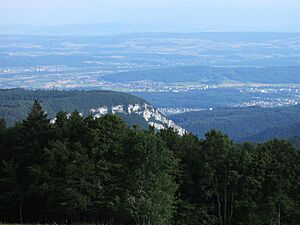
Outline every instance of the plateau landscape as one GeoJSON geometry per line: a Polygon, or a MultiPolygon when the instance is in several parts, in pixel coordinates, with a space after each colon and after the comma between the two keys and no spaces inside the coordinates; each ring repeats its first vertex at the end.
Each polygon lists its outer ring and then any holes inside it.
{"type": "Polygon", "coordinates": [[[0,1],[0,225],[24,224],[103,225],[300,225],[300,3],[295,0],[262,0],[180,1],[115,0],[107,1],[85,0],[0,1]]]}

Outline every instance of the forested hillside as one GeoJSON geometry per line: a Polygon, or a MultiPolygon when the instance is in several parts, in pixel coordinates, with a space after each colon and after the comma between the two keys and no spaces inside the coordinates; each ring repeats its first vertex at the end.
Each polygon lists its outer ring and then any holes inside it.
{"type": "Polygon", "coordinates": [[[77,112],[73,112],[69,118],[65,112],[59,112],[54,123],[50,121],[38,102],[35,102],[26,118],[12,127],[6,127],[4,119],[0,123],[0,221],[24,223],[72,223],[81,222],[111,225],[129,225],[133,224],[142,225],[193,225],[197,224],[220,225],[238,224],[249,225],[264,225],[269,224],[298,225],[300,221],[300,165],[300,151],[287,141],[275,140],[256,145],[249,144],[237,145],[226,135],[215,130],[206,133],[204,140],[190,134],[179,136],[172,128],[157,132],[151,127],[147,130],[141,130],[136,127],[130,127],[117,116],[108,114],[99,118],[83,117],[77,112]]]}
{"type": "Polygon", "coordinates": [[[242,141],[255,142],[261,142],[269,140],[273,138],[288,139],[297,135],[300,135],[300,123],[298,122],[293,123],[295,124],[291,124],[279,127],[271,127],[266,129],[261,132],[256,134],[239,140],[239,141],[244,142],[242,141]]]}
{"type": "Polygon", "coordinates": [[[169,117],[176,123],[194,134],[204,137],[204,134],[211,129],[215,129],[220,130],[226,133],[236,141],[240,142],[249,141],[257,142],[275,138],[289,138],[300,134],[299,126],[300,120],[300,106],[294,106],[292,107],[264,108],[259,107],[231,108],[224,108],[194,112],[190,112],[176,115],[169,117]]]}
{"type": "Polygon", "coordinates": [[[103,106],[111,107],[118,105],[123,105],[127,106],[130,104],[144,104],[146,101],[138,97],[124,93],[109,91],[69,91],[47,90],[37,90],[15,89],[0,89],[0,118],[5,118],[8,125],[12,125],[15,122],[24,119],[34,100],[39,100],[44,109],[48,114],[50,118],[54,118],[57,112],[62,111],[70,113],[77,110],[85,115],[90,115],[90,109],[97,108],[103,106]]]}

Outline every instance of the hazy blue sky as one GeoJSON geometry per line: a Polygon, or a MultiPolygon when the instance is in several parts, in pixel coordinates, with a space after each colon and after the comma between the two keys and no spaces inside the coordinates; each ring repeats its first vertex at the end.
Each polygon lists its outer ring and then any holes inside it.
{"type": "Polygon", "coordinates": [[[20,24],[43,25],[89,24],[112,23],[135,23],[171,27],[185,26],[209,29],[240,30],[255,30],[260,31],[264,30],[281,31],[300,31],[300,0],[0,0],[0,25],[20,24]]]}

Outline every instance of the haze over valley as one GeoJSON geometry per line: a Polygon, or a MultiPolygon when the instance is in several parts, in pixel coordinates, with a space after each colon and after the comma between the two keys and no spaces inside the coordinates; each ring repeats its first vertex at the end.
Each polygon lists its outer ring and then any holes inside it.
{"type": "Polygon", "coordinates": [[[300,66],[300,35],[296,33],[216,33],[151,33],[127,34],[112,36],[19,36],[1,35],[0,40],[0,88],[59,89],[89,89],[112,90],[133,93],[146,99],[155,106],[161,108],[192,108],[205,109],[228,106],[254,106],[271,107],[295,105],[299,102],[300,66]],[[194,96],[184,103],[179,100],[183,96],[194,96]],[[174,98],[179,101],[171,103],[174,98]]]}

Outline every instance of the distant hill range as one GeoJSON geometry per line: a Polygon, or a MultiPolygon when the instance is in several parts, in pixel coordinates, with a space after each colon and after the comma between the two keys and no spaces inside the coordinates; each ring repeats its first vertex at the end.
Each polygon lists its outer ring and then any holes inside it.
{"type": "Polygon", "coordinates": [[[296,136],[300,136],[300,105],[291,107],[269,108],[252,107],[242,108],[223,108],[210,111],[208,110],[195,112],[191,112],[174,115],[170,117],[176,123],[189,131],[201,137],[203,137],[206,132],[213,128],[224,132],[234,139],[237,142],[262,142],[274,138],[279,138],[288,139],[296,136]]]}
{"type": "Polygon", "coordinates": [[[186,131],[178,126],[172,121],[165,117],[156,109],[143,99],[129,94],[110,91],[82,91],[78,90],[72,91],[44,90],[7,89],[2,89],[0,92],[0,118],[4,118],[9,126],[25,118],[34,100],[38,100],[41,104],[43,108],[47,113],[50,119],[55,119],[57,112],[62,111],[70,113],[76,110],[85,116],[92,115],[95,117],[99,117],[108,113],[117,114],[122,118],[130,125],[138,125],[142,128],[146,128],[151,125],[158,129],[163,129],[168,127],[172,127],[182,134],[186,131]]]}

